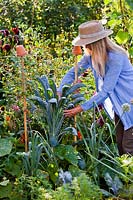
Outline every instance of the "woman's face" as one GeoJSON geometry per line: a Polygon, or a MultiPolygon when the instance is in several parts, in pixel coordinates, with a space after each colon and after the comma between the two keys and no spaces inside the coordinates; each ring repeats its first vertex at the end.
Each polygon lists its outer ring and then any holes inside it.
{"type": "Polygon", "coordinates": [[[92,51],[90,45],[84,45],[83,48],[85,54],[88,55],[92,55],[92,51]]]}

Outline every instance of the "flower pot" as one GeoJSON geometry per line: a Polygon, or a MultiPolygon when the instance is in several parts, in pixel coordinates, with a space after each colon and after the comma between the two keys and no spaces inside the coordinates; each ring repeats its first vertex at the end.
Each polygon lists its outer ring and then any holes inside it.
{"type": "Polygon", "coordinates": [[[22,57],[26,55],[27,55],[27,51],[25,49],[23,45],[17,45],[16,48],[17,56],[22,57]]]}
{"type": "Polygon", "coordinates": [[[82,50],[80,46],[74,46],[72,49],[72,54],[75,55],[81,55],[82,54],[82,50]]]}

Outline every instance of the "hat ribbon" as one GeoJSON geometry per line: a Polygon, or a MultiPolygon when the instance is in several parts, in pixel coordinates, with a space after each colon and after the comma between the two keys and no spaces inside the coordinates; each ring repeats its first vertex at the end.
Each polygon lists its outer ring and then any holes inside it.
{"type": "Polygon", "coordinates": [[[93,37],[98,36],[106,32],[104,31],[106,30],[102,30],[102,31],[96,33],[88,34],[89,35],[85,34],[87,35],[83,34],[79,34],[79,37],[82,39],[90,38],[93,37]]]}

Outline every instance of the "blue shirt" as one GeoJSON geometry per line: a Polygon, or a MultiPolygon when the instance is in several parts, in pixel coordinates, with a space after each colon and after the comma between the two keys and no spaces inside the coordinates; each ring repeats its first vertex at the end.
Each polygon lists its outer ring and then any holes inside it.
{"type": "MultiPolygon", "coordinates": [[[[96,86],[98,92],[97,95],[93,96],[88,100],[84,102],[81,106],[84,112],[85,111],[90,109],[94,106],[94,102],[98,105],[104,103],[105,99],[109,98],[113,106],[113,108],[115,112],[120,118],[123,123],[125,131],[126,130],[133,126],[133,105],[130,105],[130,111],[128,112],[123,112],[122,107],[123,103],[129,103],[129,105],[132,98],[133,100],[133,67],[130,62],[127,55],[124,53],[112,51],[111,50],[108,54],[108,59],[105,66],[105,73],[104,77],[103,84],[101,91],[98,91],[98,76],[92,65],[91,56],[85,55],[84,55],[78,63],[78,75],[80,75],[89,68],[91,68],[94,75],[96,86]]],[[[70,84],[75,81],[74,80],[75,76],[74,67],[72,67],[67,73],[62,80],[59,88],[58,91],[61,92],[64,84],[70,84]]]]}

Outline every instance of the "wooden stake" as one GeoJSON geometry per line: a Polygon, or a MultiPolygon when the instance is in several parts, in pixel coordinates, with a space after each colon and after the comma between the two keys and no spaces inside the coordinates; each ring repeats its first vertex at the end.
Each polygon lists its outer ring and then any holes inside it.
{"type": "Polygon", "coordinates": [[[28,141],[27,126],[27,109],[26,94],[26,84],[25,75],[24,60],[23,58],[26,54],[27,56],[27,53],[24,48],[23,45],[17,45],[16,48],[17,56],[20,57],[21,57],[22,74],[22,84],[23,100],[23,105],[24,121],[24,128],[25,144],[25,152],[29,151],[28,150],[28,141]]]}
{"type": "MultiPolygon", "coordinates": [[[[78,72],[77,59],[77,55],[75,55],[75,85],[78,81],[78,72]]],[[[76,129],[76,126],[77,118],[75,114],[74,119],[74,125],[76,129]]],[[[74,142],[77,142],[77,136],[74,136],[74,142]]]]}
{"type": "Polygon", "coordinates": [[[27,126],[27,109],[26,94],[26,84],[25,79],[24,64],[24,60],[25,59],[21,58],[22,70],[22,84],[23,98],[23,106],[24,120],[24,129],[25,143],[25,152],[29,151],[28,150],[28,141],[27,126]]]}
{"type": "MultiPolygon", "coordinates": [[[[78,66],[77,64],[78,62],[77,63],[78,59],[77,60],[78,55],[81,55],[82,53],[81,47],[79,46],[74,46],[72,50],[73,55],[75,55],[75,85],[78,81],[78,66]]],[[[77,118],[78,117],[74,116],[74,125],[76,129],[76,122],[77,118]]],[[[77,140],[77,136],[74,136],[74,142],[78,141],[77,140]]]]}

